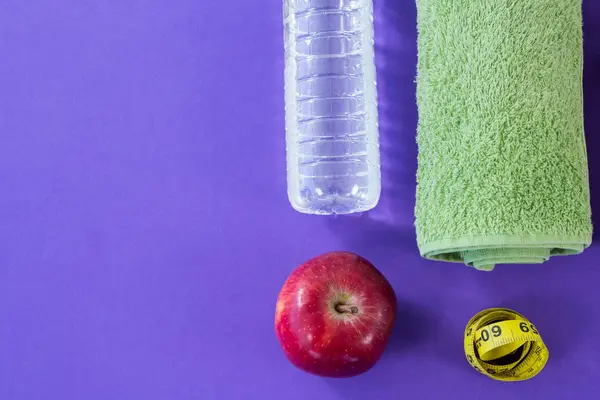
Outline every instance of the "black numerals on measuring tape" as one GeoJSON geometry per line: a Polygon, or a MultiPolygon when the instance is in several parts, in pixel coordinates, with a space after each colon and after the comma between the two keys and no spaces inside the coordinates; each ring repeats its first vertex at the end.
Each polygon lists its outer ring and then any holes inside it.
{"type": "Polygon", "coordinates": [[[530,324],[530,327],[533,333],[539,335],[539,334],[536,329],[534,325],[532,324],[530,324]]]}
{"type": "MultiPolygon", "coordinates": [[[[494,337],[498,337],[502,335],[502,330],[500,326],[496,325],[495,325],[490,328],[491,332],[494,337]]],[[[490,334],[487,329],[483,329],[481,332],[481,339],[485,342],[489,341],[490,335],[490,334]]]]}
{"type": "Polygon", "coordinates": [[[484,342],[489,340],[489,332],[485,329],[483,330],[482,330],[481,334],[481,338],[484,342]]]}
{"type": "Polygon", "coordinates": [[[539,334],[533,324],[528,324],[525,322],[521,322],[520,324],[520,328],[522,332],[526,333],[530,331],[535,334],[539,334]]]}
{"type": "Polygon", "coordinates": [[[501,336],[502,332],[501,327],[497,325],[493,326],[492,326],[491,330],[494,337],[498,337],[501,336]]]}
{"type": "Polygon", "coordinates": [[[520,313],[498,307],[480,312],[471,319],[464,330],[464,353],[468,362],[474,370],[495,380],[506,381],[517,381],[526,380],[534,376],[543,369],[548,359],[548,350],[544,344],[536,327],[520,313]]]}

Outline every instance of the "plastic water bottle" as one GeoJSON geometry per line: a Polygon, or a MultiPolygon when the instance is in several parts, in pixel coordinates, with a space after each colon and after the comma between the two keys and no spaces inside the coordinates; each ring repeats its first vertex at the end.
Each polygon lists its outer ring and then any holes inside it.
{"type": "Polygon", "coordinates": [[[376,83],[373,35],[373,0],[284,0],[285,54],[285,87],[288,196],[293,207],[300,212],[314,214],[346,214],[365,211],[375,207],[380,197],[381,182],[376,83]]]}

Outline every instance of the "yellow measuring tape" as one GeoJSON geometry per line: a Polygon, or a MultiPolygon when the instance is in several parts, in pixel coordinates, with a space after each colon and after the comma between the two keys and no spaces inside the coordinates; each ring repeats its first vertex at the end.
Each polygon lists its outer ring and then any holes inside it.
{"type": "Polygon", "coordinates": [[[473,317],[466,326],[464,337],[464,348],[467,360],[475,370],[494,379],[502,381],[517,381],[529,379],[538,374],[545,366],[549,357],[549,352],[535,326],[522,315],[512,310],[503,308],[494,308],[482,311],[473,317]]]}

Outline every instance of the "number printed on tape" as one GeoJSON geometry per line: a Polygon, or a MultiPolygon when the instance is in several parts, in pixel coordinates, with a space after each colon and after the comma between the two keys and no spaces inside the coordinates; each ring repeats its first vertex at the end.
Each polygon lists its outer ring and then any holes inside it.
{"type": "Polygon", "coordinates": [[[535,326],[522,315],[513,310],[501,308],[495,308],[482,311],[472,318],[466,326],[464,338],[464,349],[467,360],[475,370],[495,380],[508,381],[516,381],[530,379],[539,373],[544,367],[549,357],[549,352],[535,326]]]}

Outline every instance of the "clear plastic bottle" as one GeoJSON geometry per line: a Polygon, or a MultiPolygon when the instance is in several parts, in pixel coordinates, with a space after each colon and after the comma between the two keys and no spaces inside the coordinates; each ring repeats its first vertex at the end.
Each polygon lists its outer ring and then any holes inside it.
{"type": "Polygon", "coordinates": [[[373,36],[372,0],[284,0],[285,54],[285,93],[288,196],[293,207],[300,212],[314,214],[346,214],[365,211],[375,207],[380,197],[381,183],[377,99],[373,36]]]}

